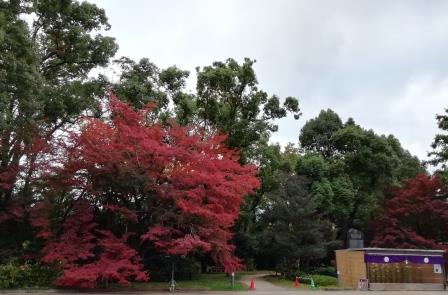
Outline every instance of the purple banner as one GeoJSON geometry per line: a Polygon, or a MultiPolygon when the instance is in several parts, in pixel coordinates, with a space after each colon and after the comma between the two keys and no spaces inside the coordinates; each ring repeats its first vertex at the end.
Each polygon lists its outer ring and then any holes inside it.
{"type": "Polygon", "coordinates": [[[430,256],[408,255],[394,255],[380,254],[382,255],[374,254],[365,254],[364,259],[366,263],[396,263],[407,262],[419,264],[444,264],[444,258],[440,256],[430,256]]]}

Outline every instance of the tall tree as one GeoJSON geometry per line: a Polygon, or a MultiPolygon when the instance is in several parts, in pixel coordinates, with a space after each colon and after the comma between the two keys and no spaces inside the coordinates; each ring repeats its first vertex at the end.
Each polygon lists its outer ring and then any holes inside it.
{"type": "Polygon", "coordinates": [[[15,193],[23,198],[29,198],[33,195],[30,183],[36,172],[36,163],[46,142],[50,141],[55,132],[73,122],[83,111],[96,109],[95,97],[102,92],[103,81],[87,77],[91,70],[98,66],[105,66],[118,48],[112,38],[101,36],[98,31],[109,27],[104,11],[89,3],[66,0],[62,1],[52,0],[28,2],[15,0],[1,2],[1,21],[5,24],[1,29],[2,77],[0,87],[1,120],[0,124],[1,142],[0,169],[1,181],[5,183],[0,192],[0,205],[5,208],[15,193]],[[30,27],[22,19],[23,14],[32,15],[35,19],[30,27]],[[19,177],[24,179],[19,182],[19,177]]]}
{"type": "Polygon", "coordinates": [[[223,132],[229,135],[227,142],[230,147],[239,148],[242,152],[242,161],[248,161],[257,154],[255,146],[261,142],[267,142],[270,133],[278,130],[278,126],[274,124],[274,120],[285,117],[290,111],[297,120],[300,115],[299,105],[297,99],[290,97],[285,98],[282,106],[280,102],[280,98],[274,95],[270,96],[258,88],[258,81],[253,66],[256,61],[246,58],[242,64],[238,64],[234,59],[229,59],[225,62],[215,62],[210,66],[197,69],[197,96],[196,103],[199,123],[209,132],[223,132]]]}
{"type": "Polygon", "coordinates": [[[334,156],[337,151],[334,143],[333,136],[334,133],[343,128],[343,123],[337,114],[329,109],[327,110],[322,110],[317,117],[306,122],[306,123],[301,130],[299,137],[300,146],[306,151],[320,153],[323,157],[328,158],[334,156]]]}
{"type": "Polygon", "coordinates": [[[11,201],[18,175],[21,169],[21,160],[32,148],[33,140],[38,134],[38,126],[34,123],[38,115],[37,109],[40,105],[38,97],[42,80],[38,70],[39,61],[36,52],[36,47],[29,37],[29,32],[26,22],[19,18],[24,9],[18,1],[3,2],[0,5],[0,42],[0,68],[0,129],[1,139],[0,146],[1,150],[0,159],[0,210],[5,208],[11,201]]]}
{"type": "Polygon", "coordinates": [[[47,182],[50,189],[46,192],[44,201],[50,204],[50,209],[60,207],[55,214],[47,214],[47,220],[38,217],[36,227],[52,228],[64,225],[63,230],[38,235],[46,240],[43,261],[51,259],[60,260],[66,251],[75,261],[67,261],[67,270],[59,281],[63,285],[74,285],[82,279],[83,269],[89,270],[91,280],[86,282],[87,286],[96,285],[101,278],[108,277],[100,268],[110,262],[111,279],[120,283],[128,281],[128,276],[142,277],[138,272],[138,261],[131,250],[127,250],[127,242],[139,249],[141,254],[157,252],[161,254],[185,256],[204,253],[228,271],[233,271],[240,267],[240,261],[234,254],[234,247],[230,242],[232,235],[231,229],[238,215],[240,206],[246,195],[253,192],[259,185],[256,168],[251,165],[240,165],[238,153],[224,145],[225,136],[219,135],[204,139],[203,135],[189,128],[176,125],[166,126],[148,120],[150,109],[136,110],[112,96],[110,112],[111,116],[107,122],[96,119],[87,120],[80,134],[72,133],[70,140],[60,141],[65,154],[56,158],[60,164],[55,167],[47,182]],[[73,221],[66,216],[71,216],[75,202],[84,201],[95,214],[94,225],[90,216],[82,216],[73,221]],[[115,249],[107,249],[110,242],[130,255],[116,256],[115,249]],[[118,270],[113,270],[112,263],[123,264],[124,274],[114,276],[118,270]],[[96,260],[89,259],[96,244],[90,240],[98,241],[101,251],[95,248],[96,260]],[[79,246],[74,240],[80,239],[79,234],[84,237],[79,246]],[[58,249],[58,255],[47,249],[58,249]],[[76,220],[87,223],[80,227],[76,220]],[[108,256],[115,256],[118,262],[108,256]]]}
{"type": "Polygon", "coordinates": [[[102,36],[98,31],[109,28],[104,11],[90,3],[67,0],[49,0],[39,1],[14,0],[0,2],[0,90],[0,219],[4,222],[9,221],[8,225],[0,226],[0,241],[9,245],[1,248],[21,249],[21,245],[29,231],[12,222],[21,218],[25,208],[39,198],[40,176],[48,168],[48,154],[52,152],[49,143],[65,129],[71,126],[81,114],[94,114],[98,109],[97,98],[103,95],[105,83],[101,77],[88,76],[93,68],[106,65],[117,49],[113,38],[102,36]],[[25,16],[33,20],[31,25],[24,21],[25,16]],[[20,236],[10,233],[20,231],[20,236]]]}
{"type": "Polygon", "coordinates": [[[272,172],[262,170],[275,170],[275,148],[268,145],[270,134],[278,129],[274,121],[285,116],[290,112],[298,119],[300,115],[300,111],[297,99],[288,96],[281,105],[280,98],[274,95],[270,96],[264,91],[259,89],[258,82],[253,66],[255,61],[246,58],[242,64],[230,59],[197,69],[196,94],[187,93],[184,88],[188,73],[173,67],[161,70],[145,58],[137,63],[123,57],[120,61],[123,71],[119,82],[113,87],[116,91],[135,106],[140,108],[148,101],[154,101],[161,109],[159,119],[163,120],[174,115],[179,123],[183,125],[188,124],[194,125],[199,130],[206,130],[206,136],[222,133],[228,134],[226,143],[229,147],[238,149],[241,153],[240,163],[261,163],[262,188],[257,194],[247,198],[242,210],[241,219],[237,224],[237,240],[243,248],[252,248],[241,245],[248,245],[257,209],[264,192],[271,187],[268,177],[272,172]],[[170,110],[170,102],[174,109],[170,110]]]}
{"type": "Polygon", "coordinates": [[[287,145],[282,152],[280,144],[271,144],[269,145],[260,145],[260,153],[256,159],[259,169],[259,176],[261,180],[261,185],[256,194],[248,196],[241,209],[240,215],[234,229],[235,233],[234,239],[237,246],[236,253],[246,261],[248,269],[257,266],[256,263],[264,258],[257,254],[261,251],[257,250],[260,238],[257,234],[263,229],[263,225],[260,221],[260,215],[263,211],[263,206],[270,198],[274,191],[279,189],[281,176],[293,172],[297,162],[298,154],[297,149],[291,144],[287,145]]]}
{"type": "Polygon", "coordinates": [[[432,159],[428,162],[434,165],[441,165],[443,169],[447,169],[448,155],[448,134],[445,134],[448,130],[448,109],[446,109],[444,114],[436,116],[437,121],[439,129],[441,129],[444,133],[436,135],[434,141],[431,146],[434,150],[428,154],[432,159]]]}
{"type": "Polygon", "coordinates": [[[197,112],[197,122],[210,133],[221,132],[228,134],[228,138],[226,142],[229,146],[240,150],[242,163],[252,162],[260,164],[261,168],[260,173],[263,185],[256,195],[247,198],[241,212],[240,218],[235,229],[238,240],[238,244],[243,249],[245,259],[256,254],[252,246],[257,212],[263,197],[272,187],[272,179],[269,179],[276,168],[275,167],[279,161],[275,159],[278,155],[278,148],[269,146],[268,141],[271,134],[279,129],[274,120],[282,118],[291,113],[297,120],[300,116],[300,110],[298,100],[292,97],[286,97],[281,105],[279,96],[274,95],[270,96],[264,91],[259,88],[258,81],[253,67],[255,61],[247,58],[240,64],[233,59],[229,59],[224,62],[214,62],[212,65],[197,69],[197,91],[195,103],[197,112]]]}
{"type": "Polygon", "coordinates": [[[300,268],[300,265],[305,265],[309,262],[326,256],[326,243],[328,238],[325,234],[327,230],[328,226],[325,221],[320,219],[316,210],[316,204],[314,198],[309,192],[309,181],[304,177],[291,174],[282,173],[278,188],[272,192],[266,202],[261,215],[262,230],[260,235],[259,248],[261,253],[268,256],[273,257],[279,270],[284,274],[300,268]]]}
{"type": "Polygon", "coordinates": [[[402,148],[398,140],[392,136],[377,135],[371,130],[366,130],[355,124],[354,119],[350,119],[343,125],[338,115],[330,110],[320,112],[318,117],[307,122],[302,129],[299,137],[301,141],[300,145],[305,155],[299,159],[297,170],[298,175],[305,175],[313,179],[312,190],[317,199],[319,210],[326,214],[327,218],[337,226],[339,240],[345,241],[346,233],[350,227],[359,227],[364,230],[368,222],[382,203],[385,189],[407,178],[412,177],[425,170],[418,159],[402,148]]]}
{"type": "Polygon", "coordinates": [[[122,71],[118,82],[112,85],[114,92],[123,100],[129,103],[138,109],[144,108],[148,102],[152,102],[157,105],[158,119],[166,120],[176,115],[177,119],[182,125],[186,125],[192,122],[194,118],[189,117],[193,115],[194,109],[191,96],[185,93],[186,79],[189,75],[188,71],[179,70],[175,65],[162,70],[146,58],[141,59],[138,63],[125,56],[116,61],[122,71]],[[171,105],[175,105],[175,111],[170,109],[171,105]]]}

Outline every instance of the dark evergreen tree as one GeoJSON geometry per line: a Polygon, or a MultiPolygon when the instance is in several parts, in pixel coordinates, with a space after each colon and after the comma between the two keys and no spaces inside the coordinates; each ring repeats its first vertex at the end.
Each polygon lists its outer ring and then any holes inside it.
{"type": "Polygon", "coordinates": [[[260,253],[274,260],[278,269],[284,274],[288,274],[295,270],[306,268],[309,262],[326,256],[326,244],[328,241],[328,233],[329,225],[325,220],[321,220],[318,214],[315,199],[309,191],[310,182],[306,177],[283,173],[280,176],[278,188],[268,195],[269,197],[266,201],[262,209],[263,212],[260,217],[261,229],[261,233],[259,237],[259,247],[260,253]]]}

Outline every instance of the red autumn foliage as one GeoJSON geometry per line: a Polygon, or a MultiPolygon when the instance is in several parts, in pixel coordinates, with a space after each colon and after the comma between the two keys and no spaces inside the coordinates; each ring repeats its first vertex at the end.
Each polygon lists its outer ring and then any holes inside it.
{"type": "Polygon", "coordinates": [[[18,173],[18,169],[17,166],[10,166],[0,172],[0,189],[4,189],[5,190],[10,189],[14,186],[13,185],[18,173]]]}
{"type": "Polygon", "coordinates": [[[137,223],[138,222],[138,218],[137,214],[133,211],[127,208],[122,206],[114,205],[106,204],[108,205],[104,205],[104,208],[120,216],[126,220],[133,223],[137,223]]]}
{"type": "MultiPolygon", "coordinates": [[[[16,143],[5,150],[10,150],[11,156],[3,159],[0,169],[0,226],[5,222],[9,221],[24,222],[24,218],[32,200],[30,186],[35,180],[39,181],[42,174],[48,170],[49,164],[46,158],[52,153],[51,146],[47,139],[46,139],[32,128],[25,133],[29,136],[26,140],[19,137],[10,141],[16,143]],[[20,144],[23,139],[24,143],[20,144]]],[[[2,145],[5,141],[0,141],[0,150],[4,150],[2,145]]],[[[8,226],[5,224],[5,232],[8,232],[8,226]]]]}
{"type": "Polygon", "coordinates": [[[448,232],[448,205],[447,201],[448,193],[448,189],[437,176],[419,175],[404,182],[401,187],[393,187],[390,192],[391,197],[386,201],[384,214],[371,224],[374,234],[372,242],[372,246],[394,248],[406,248],[441,249],[446,247],[448,232]]]}
{"type": "Polygon", "coordinates": [[[129,285],[131,281],[146,281],[149,277],[147,273],[142,270],[142,266],[140,262],[140,258],[135,250],[126,245],[127,236],[126,235],[119,239],[109,231],[101,231],[96,231],[101,234],[98,240],[97,246],[100,252],[96,260],[91,263],[83,264],[68,268],[57,281],[60,286],[71,287],[75,286],[82,288],[92,288],[96,286],[98,282],[115,282],[124,285],[129,285]]]}
{"type": "Polygon", "coordinates": [[[126,244],[127,235],[118,238],[108,230],[98,230],[98,224],[94,222],[94,216],[89,204],[78,200],[60,229],[54,230],[50,229],[49,215],[49,204],[41,203],[39,207],[32,211],[33,216],[32,220],[33,226],[39,229],[37,236],[45,240],[46,244],[42,251],[41,261],[48,263],[59,263],[62,268],[62,275],[57,279],[56,284],[64,287],[93,288],[103,282],[116,282],[127,286],[133,280],[143,281],[148,279],[147,274],[142,270],[142,266],[137,252],[126,244]],[[60,236],[54,231],[61,231],[60,236]]]}
{"type": "Polygon", "coordinates": [[[34,207],[32,217],[32,224],[39,229],[38,236],[46,241],[42,254],[42,262],[61,262],[65,273],[56,281],[61,286],[92,287],[106,280],[126,284],[131,280],[145,280],[147,275],[142,272],[137,252],[126,243],[129,234],[135,235],[133,246],[138,247],[140,252],[153,251],[165,254],[185,256],[199,252],[206,253],[229,272],[241,266],[241,262],[233,253],[235,247],[229,243],[232,237],[231,229],[238,216],[240,207],[246,195],[254,191],[259,185],[256,166],[240,165],[238,152],[224,146],[225,136],[219,135],[208,137],[191,129],[173,124],[169,126],[152,123],[148,120],[151,107],[138,112],[112,95],[110,102],[110,120],[87,119],[79,133],[72,133],[69,140],[61,141],[61,148],[64,152],[60,165],[55,165],[52,173],[48,177],[49,190],[45,192],[46,200],[34,207]],[[68,204],[76,204],[72,213],[67,216],[59,209],[59,214],[52,213],[57,204],[68,204]],[[67,203],[67,196],[73,201],[67,203]]]}
{"type": "Polygon", "coordinates": [[[22,203],[17,201],[13,202],[7,206],[6,207],[4,211],[0,211],[0,224],[7,221],[12,220],[13,220],[17,221],[22,219],[25,213],[24,207],[22,203]]]}

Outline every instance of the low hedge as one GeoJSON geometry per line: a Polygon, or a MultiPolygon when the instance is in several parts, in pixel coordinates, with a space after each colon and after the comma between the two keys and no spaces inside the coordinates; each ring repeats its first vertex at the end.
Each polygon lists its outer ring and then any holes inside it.
{"type": "Polygon", "coordinates": [[[311,275],[311,276],[313,279],[316,286],[333,286],[338,285],[338,281],[336,277],[325,275],[311,275]]]}
{"type": "Polygon", "coordinates": [[[296,275],[297,277],[298,275],[300,283],[305,284],[310,284],[311,282],[311,277],[313,280],[315,285],[318,286],[333,286],[338,285],[338,281],[336,277],[326,275],[312,274],[308,274],[301,272],[297,272],[294,277],[291,278],[291,280],[294,280],[296,275]]]}

